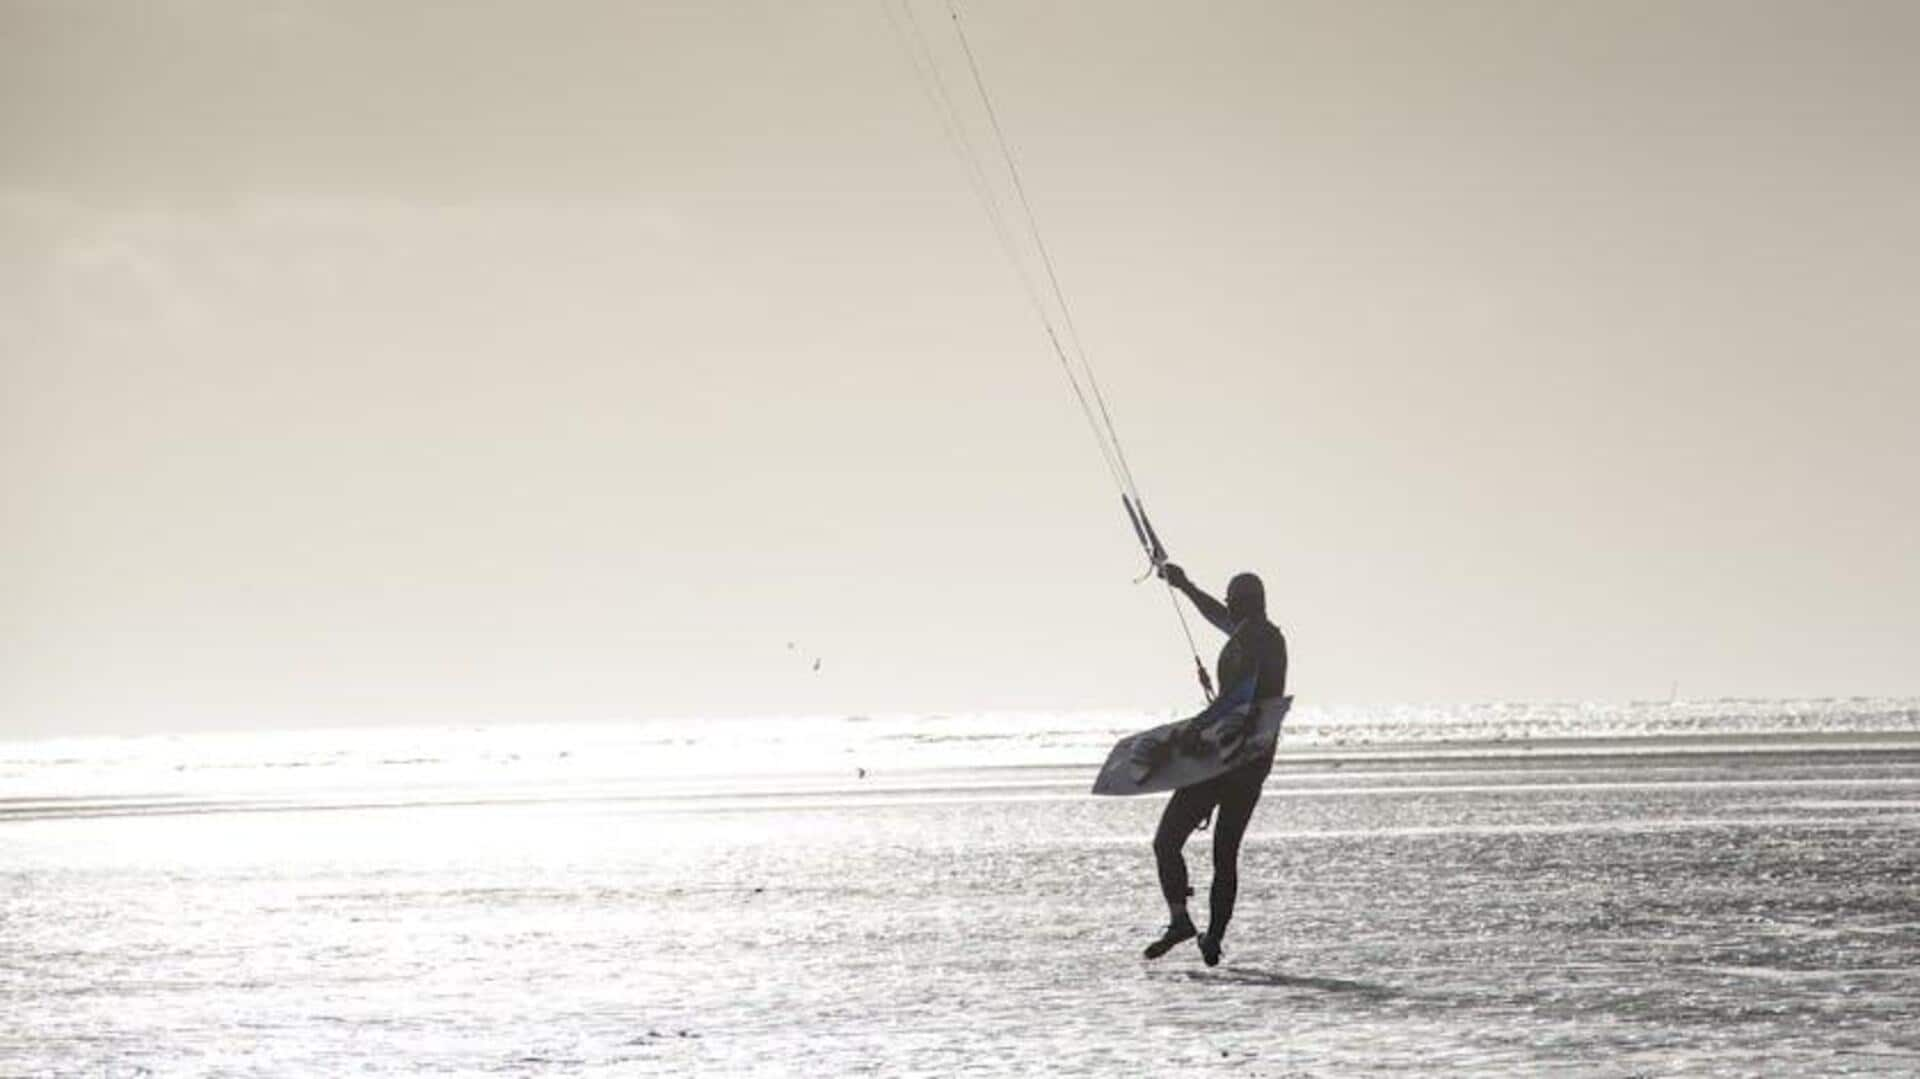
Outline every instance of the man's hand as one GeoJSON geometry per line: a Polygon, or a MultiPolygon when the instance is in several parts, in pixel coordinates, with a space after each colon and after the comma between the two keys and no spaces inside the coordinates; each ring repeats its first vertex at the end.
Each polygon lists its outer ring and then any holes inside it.
{"type": "Polygon", "coordinates": [[[1235,627],[1225,606],[1191,583],[1186,573],[1179,565],[1169,562],[1162,562],[1158,568],[1159,574],[1168,584],[1182,593],[1209,622],[1224,633],[1230,634],[1234,632],[1235,627]]]}

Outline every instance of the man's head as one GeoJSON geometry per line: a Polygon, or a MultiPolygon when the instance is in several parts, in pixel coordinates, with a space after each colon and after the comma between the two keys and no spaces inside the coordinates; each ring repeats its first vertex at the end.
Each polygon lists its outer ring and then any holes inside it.
{"type": "Polygon", "coordinates": [[[1263,584],[1257,576],[1251,573],[1240,573],[1231,579],[1227,589],[1226,602],[1229,617],[1236,623],[1252,618],[1265,618],[1265,600],[1263,584]]]}

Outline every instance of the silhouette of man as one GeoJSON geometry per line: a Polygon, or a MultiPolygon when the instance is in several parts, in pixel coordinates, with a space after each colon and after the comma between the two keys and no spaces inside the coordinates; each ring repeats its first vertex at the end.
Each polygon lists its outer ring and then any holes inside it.
{"type": "MultiPolygon", "coordinates": [[[[1218,964],[1223,939],[1237,896],[1239,847],[1274,759],[1272,747],[1261,757],[1224,774],[1176,791],[1164,810],[1153,843],[1161,887],[1171,915],[1165,933],[1145,949],[1145,958],[1156,959],[1183,941],[1198,936],[1198,946],[1208,967],[1218,964]],[[1186,909],[1191,892],[1182,848],[1189,836],[1217,807],[1219,815],[1213,826],[1214,873],[1209,896],[1209,923],[1205,934],[1199,934],[1186,909]]],[[[1255,675],[1257,702],[1285,694],[1288,659],[1284,635],[1266,616],[1264,589],[1259,577],[1244,572],[1230,580],[1224,605],[1191,583],[1181,566],[1166,562],[1160,572],[1166,581],[1182,593],[1208,622],[1229,636],[1217,659],[1217,684],[1224,691],[1255,675]]]]}

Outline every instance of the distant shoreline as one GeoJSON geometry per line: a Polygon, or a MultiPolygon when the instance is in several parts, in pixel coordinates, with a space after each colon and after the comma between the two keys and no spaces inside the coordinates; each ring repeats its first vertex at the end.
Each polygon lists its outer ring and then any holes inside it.
{"type": "MultiPolygon", "coordinates": [[[[192,794],[160,791],[0,797],[0,827],[16,822],[113,817],[153,817],[419,809],[537,808],[570,805],[623,805],[655,812],[697,812],[884,802],[901,799],[1091,798],[1086,791],[1099,761],[899,767],[856,780],[839,771],[634,777],[614,781],[381,786],[245,792],[203,791],[192,794]]],[[[1626,773],[1708,769],[1720,764],[1786,768],[1868,764],[1902,766],[1920,763],[1920,732],[1850,733],[1808,732],[1773,734],[1668,735],[1367,745],[1280,751],[1268,786],[1288,794],[1288,783],[1306,779],[1475,772],[1550,771],[1626,773]]]]}

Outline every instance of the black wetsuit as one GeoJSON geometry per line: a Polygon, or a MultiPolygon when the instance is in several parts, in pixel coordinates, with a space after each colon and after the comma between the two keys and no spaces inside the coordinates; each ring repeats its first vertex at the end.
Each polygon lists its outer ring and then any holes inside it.
{"type": "MultiPolygon", "coordinates": [[[[1207,931],[1217,940],[1223,937],[1237,898],[1237,863],[1240,845],[1274,759],[1271,750],[1263,757],[1217,777],[1176,791],[1164,810],[1153,843],[1161,886],[1170,906],[1183,903],[1188,895],[1188,871],[1181,851],[1186,840],[1216,806],[1219,814],[1212,827],[1214,872],[1210,893],[1210,919],[1207,931]]],[[[1218,627],[1231,634],[1217,661],[1218,686],[1233,687],[1250,674],[1257,674],[1255,700],[1261,700],[1285,693],[1288,659],[1284,634],[1262,615],[1247,619],[1236,628],[1227,623],[1225,609],[1205,595],[1188,592],[1198,608],[1218,627]]]]}

